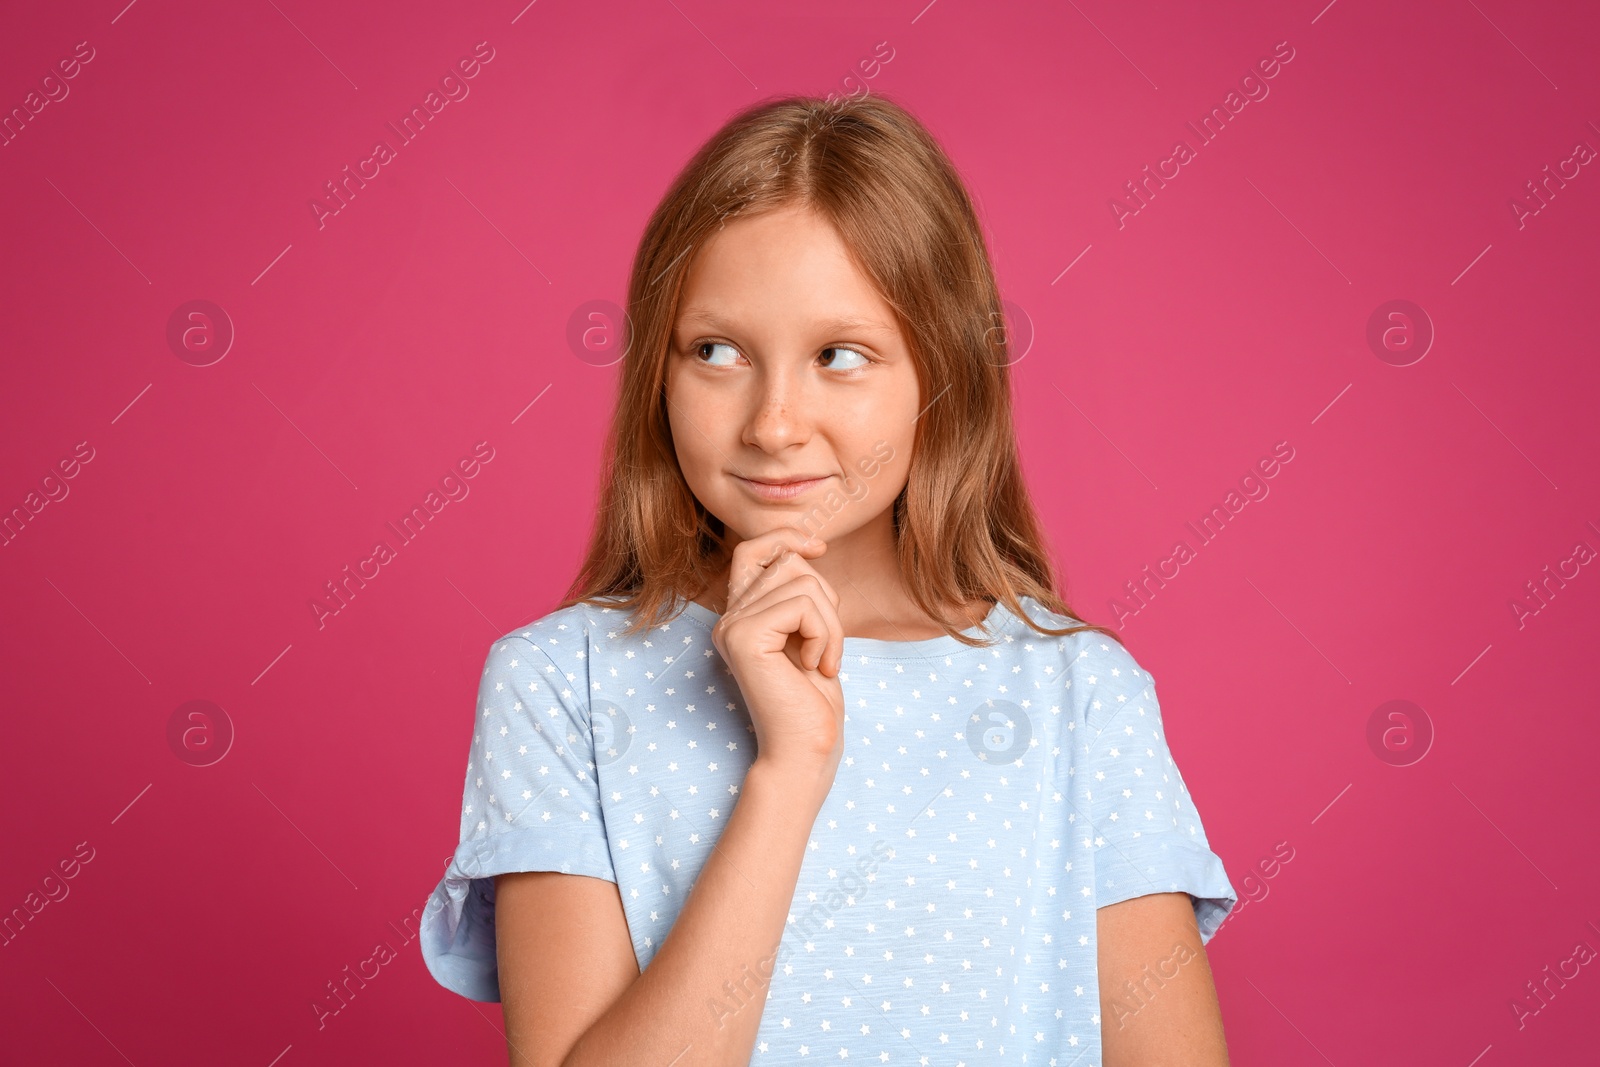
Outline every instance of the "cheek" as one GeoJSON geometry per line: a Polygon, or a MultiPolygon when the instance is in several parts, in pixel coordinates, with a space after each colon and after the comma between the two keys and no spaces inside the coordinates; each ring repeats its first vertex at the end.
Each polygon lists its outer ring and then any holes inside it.
{"type": "Polygon", "coordinates": [[[874,481],[875,491],[891,502],[905,487],[909,481],[911,446],[910,434],[903,434],[891,439],[883,439],[876,443],[876,451],[872,454],[879,473],[874,481]]]}
{"type": "Polygon", "coordinates": [[[719,476],[730,447],[728,443],[718,438],[719,428],[727,423],[707,402],[711,398],[697,392],[690,383],[682,383],[690,387],[679,389],[668,388],[668,423],[675,455],[685,480],[696,497],[709,508],[716,493],[725,491],[719,476]]]}
{"type": "Polygon", "coordinates": [[[914,372],[909,371],[895,382],[895,389],[884,398],[870,424],[875,430],[865,438],[865,453],[876,466],[878,471],[875,481],[893,497],[908,482],[918,417],[921,412],[918,384],[914,372]]]}
{"type": "Polygon", "coordinates": [[[706,461],[707,446],[703,435],[697,430],[693,414],[676,402],[669,410],[669,424],[675,453],[679,466],[690,486],[698,492],[701,488],[706,461]]]}

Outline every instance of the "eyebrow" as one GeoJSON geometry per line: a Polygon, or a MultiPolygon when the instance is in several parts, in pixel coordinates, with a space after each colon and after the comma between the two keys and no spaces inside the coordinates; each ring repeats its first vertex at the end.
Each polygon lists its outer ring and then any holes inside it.
{"type": "MultiPolygon", "coordinates": [[[[893,332],[893,328],[881,322],[839,317],[820,321],[813,325],[820,330],[826,332],[861,330],[872,332],[887,333],[893,332]]],[[[680,316],[680,321],[693,321],[714,329],[730,333],[735,332],[737,328],[735,324],[721,318],[709,309],[698,307],[690,307],[683,310],[680,316]]]]}

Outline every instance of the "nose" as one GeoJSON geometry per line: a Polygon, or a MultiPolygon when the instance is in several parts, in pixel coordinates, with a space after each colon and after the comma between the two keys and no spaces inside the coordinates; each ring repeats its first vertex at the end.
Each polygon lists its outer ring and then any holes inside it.
{"type": "Polygon", "coordinates": [[[811,425],[810,403],[803,374],[797,374],[780,366],[764,368],[752,377],[751,394],[742,440],[745,444],[770,452],[777,452],[790,445],[803,442],[809,437],[811,425]]]}

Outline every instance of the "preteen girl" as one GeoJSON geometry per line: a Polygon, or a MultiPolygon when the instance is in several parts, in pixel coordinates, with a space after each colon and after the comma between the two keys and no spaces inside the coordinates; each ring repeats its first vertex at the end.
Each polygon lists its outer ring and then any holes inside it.
{"type": "Polygon", "coordinates": [[[427,906],[420,944],[430,972],[451,991],[503,1005],[511,1063],[551,1067],[860,1063],[922,1065],[1226,1065],[1219,1009],[1203,946],[1238,900],[1166,743],[1153,680],[1112,632],[1077,618],[1064,602],[1020,468],[1011,415],[1011,352],[982,231],[960,177],[931,134],[900,106],[875,95],[832,102],[796,97],[758,105],[733,118],[687,163],[647,224],[630,274],[628,340],[589,552],[561,607],[492,643],[478,692],[457,851],[427,906]]]}

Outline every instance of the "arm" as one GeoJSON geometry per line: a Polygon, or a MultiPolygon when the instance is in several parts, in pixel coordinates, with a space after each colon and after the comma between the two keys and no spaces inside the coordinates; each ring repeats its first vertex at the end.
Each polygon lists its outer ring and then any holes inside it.
{"type": "Polygon", "coordinates": [[[568,1050],[640,974],[617,884],[600,878],[547,871],[506,873],[496,877],[496,951],[510,1067],[543,1067],[561,1063],[568,1050]]]}
{"type": "Polygon", "coordinates": [[[833,778],[819,768],[815,776],[758,760],[748,770],[739,798],[677,919],[648,967],[640,974],[616,886],[596,879],[545,872],[501,876],[497,883],[497,955],[512,1067],[598,1067],[620,1063],[658,1064],[676,1067],[746,1067],[752,1054],[769,982],[813,824],[833,778]]]}
{"type": "Polygon", "coordinates": [[[1147,894],[1097,909],[1097,961],[1100,989],[1103,1060],[1105,1067],[1228,1067],[1228,1059],[1218,999],[1188,893],[1147,894]]]}

